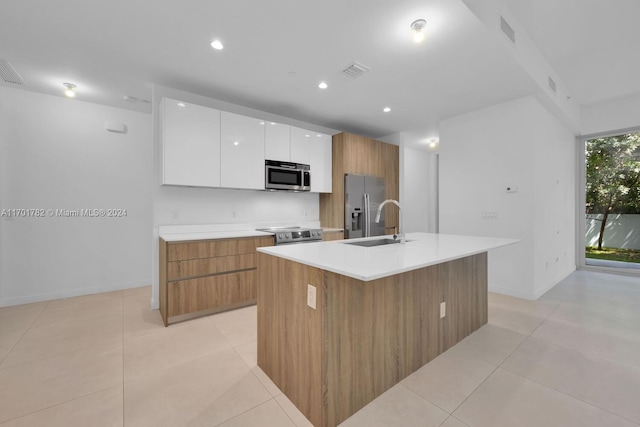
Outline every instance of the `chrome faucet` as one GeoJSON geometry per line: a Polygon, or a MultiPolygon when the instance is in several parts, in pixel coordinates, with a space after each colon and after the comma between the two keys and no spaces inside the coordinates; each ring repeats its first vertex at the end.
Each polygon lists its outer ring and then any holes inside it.
{"type": "MultiPolygon", "coordinates": [[[[399,231],[400,243],[403,244],[405,243],[405,235],[403,227],[403,215],[402,208],[401,204],[397,201],[392,199],[387,199],[379,205],[375,219],[375,223],[379,223],[382,209],[387,203],[391,203],[395,204],[398,208],[400,213],[399,222],[399,231]]],[[[398,237],[395,234],[394,239],[398,237]]]]}

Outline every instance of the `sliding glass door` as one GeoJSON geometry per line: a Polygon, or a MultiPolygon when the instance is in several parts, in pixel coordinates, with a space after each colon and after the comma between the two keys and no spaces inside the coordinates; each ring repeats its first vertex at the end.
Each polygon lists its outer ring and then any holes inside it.
{"type": "Polygon", "coordinates": [[[583,268],[623,271],[627,273],[640,274],[640,128],[612,133],[586,136],[579,139],[580,166],[581,164],[578,218],[579,230],[578,265],[583,268]]]}

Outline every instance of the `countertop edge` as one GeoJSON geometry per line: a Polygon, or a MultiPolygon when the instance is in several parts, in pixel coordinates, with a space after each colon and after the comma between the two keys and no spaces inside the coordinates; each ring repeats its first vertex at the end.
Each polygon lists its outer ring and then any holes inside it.
{"type": "Polygon", "coordinates": [[[167,242],[187,242],[203,240],[229,239],[232,238],[257,237],[264,237],[273,236],[272,233],[257,231],[217,231],[213,232],[204,232],[182,233],[163,233],[159,234],[160,238],[167,242]]]}
{"type": "MultiPolygon", "coordinates": [[[[400,274],[419,269],[475,255],[515,244],[521,242],[521,240],[515,239],[498,238],[488,237],[487,239],[500,241],[479,249],[469,250],[452,255],[417,263],[407,266],[396,268],[386,272],[368,275],[363,275],[330,266],[326,263],[317,262],[310,259],[302,259],[301,257],[279,252],[277,246],[272,247],[256,248],[259,252],[278,257],[309,266],[367,282],[390,276],[400,274]]],[[[316,244],[330,245],[333,244],[344,244],[344,241],[334,241],[332,242],[321,242],[316,244]]],[[[476,236],[455,236],[458,237],[468,237],[472,239],[483,238],[476,236]]],[[[359,240],[370,240],[376,238],[356,239],[359,240]]]]}

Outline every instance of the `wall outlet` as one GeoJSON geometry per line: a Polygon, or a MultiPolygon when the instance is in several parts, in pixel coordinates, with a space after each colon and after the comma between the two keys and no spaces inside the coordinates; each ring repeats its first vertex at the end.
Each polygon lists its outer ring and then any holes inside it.
{"type": "Polygon", "coordinates": [[[316,310],[316,287],[315,287],[310,284],[308,284],[307,297],[307,305],[312,308],[316,310]]]}
{"type": "Polygon", "coordinates": [[[444,318],[446,314],[446,302],[441,302],[440,307],[440,318],[444,318]]]}
{"type": "Polygon", "coordinates": [[[484,219],[498,219],[498,212],[492,211],[484,211],[482,212],[481,213],[481,218],[484,219]]]}
{"type": "Polygon", "coordinates": [[[506,186],[506,192],[509,193],[514,193],[518,192],[518,186],[511,185],[507,185],[509,186],[506,186]]]}

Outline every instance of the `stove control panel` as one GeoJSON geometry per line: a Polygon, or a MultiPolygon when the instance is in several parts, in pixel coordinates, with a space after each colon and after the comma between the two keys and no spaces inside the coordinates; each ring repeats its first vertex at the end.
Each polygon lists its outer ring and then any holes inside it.
{"type": "Polygon", "coordinates": [[[295,227],[297,228],[285,229],[259,229],[262,231],[272,232],[274,235],[275,245],[321,241],[323,237],[322,229],[305,229],[295,227]]]}

